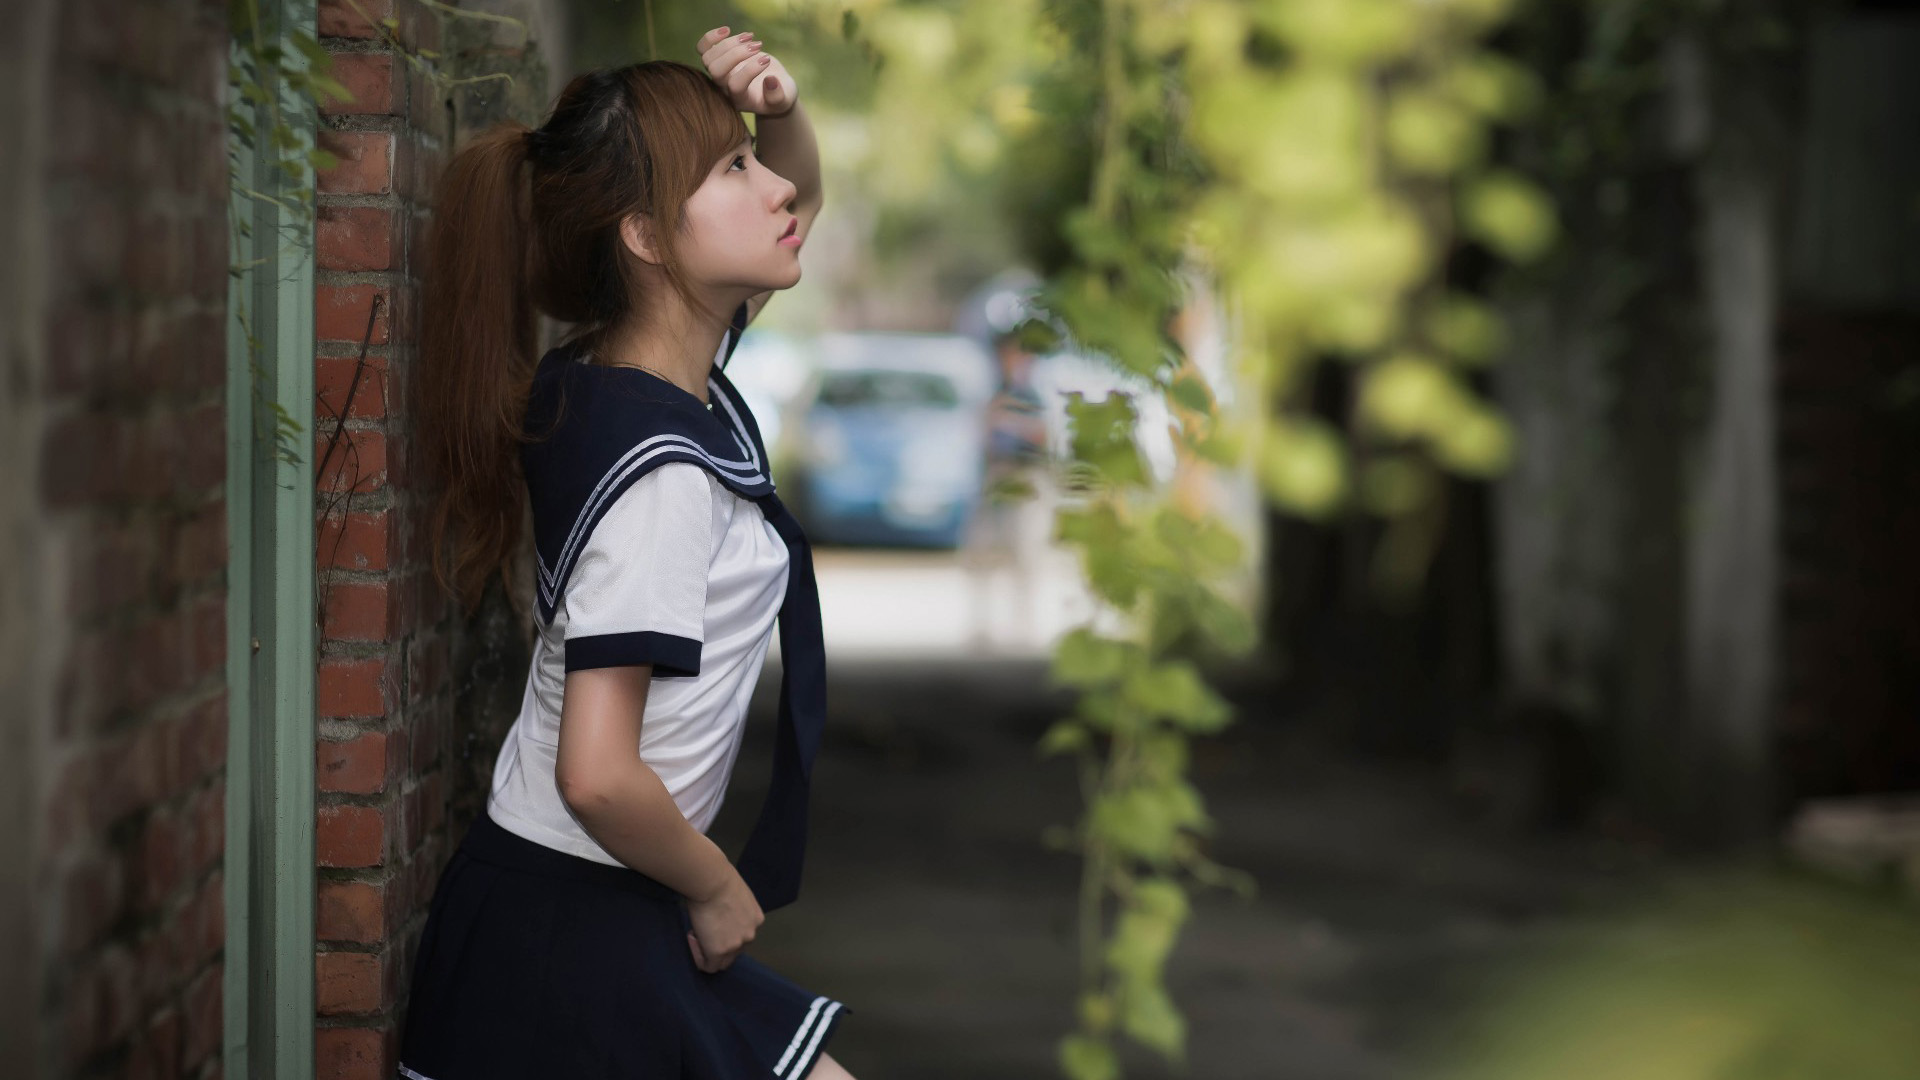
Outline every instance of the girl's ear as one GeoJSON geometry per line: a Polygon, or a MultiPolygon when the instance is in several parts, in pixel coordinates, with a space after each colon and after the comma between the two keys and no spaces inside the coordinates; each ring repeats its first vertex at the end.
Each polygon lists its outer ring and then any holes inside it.
{"type": "Polygon", "coordinates": [[[620,222],[620,232],[622,240],[628,251],[643,262],[650,265],[660,265],[660,259],[653,246],[653,232],[650,219],[644,214],[630,214],[620,222]]]}

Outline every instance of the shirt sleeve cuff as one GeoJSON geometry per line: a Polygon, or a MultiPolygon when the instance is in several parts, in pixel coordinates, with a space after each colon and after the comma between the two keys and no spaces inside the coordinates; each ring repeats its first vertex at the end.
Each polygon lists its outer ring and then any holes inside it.
{"type": "Polygon", "coordinates": [[[616,666],[652,664],[655,676],[696,676],[699,672],[702,642],[694,639],[652,631],[585,636],[567,639],[564,644],[565,671],[616,666]]]}

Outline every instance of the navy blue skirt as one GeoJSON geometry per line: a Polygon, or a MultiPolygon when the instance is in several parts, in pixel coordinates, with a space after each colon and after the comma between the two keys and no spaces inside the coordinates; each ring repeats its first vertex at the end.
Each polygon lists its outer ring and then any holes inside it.
{"type": "Polygon", "coordinates": [[[803,989],[743,953],[724,971],[710,975],[695,967],[686,937],[690,927],[682,899],[671,888],[629,868],[594,862],[546,847],[506,830],[483,813],[473,824],[438,881],[419,945],[400,1051],[399,1075],[410,1080],[530,1080],[550,1077],[649,1080],[800,1080],[808,1075],[847,1009],[840,1003],[803,989]]]}

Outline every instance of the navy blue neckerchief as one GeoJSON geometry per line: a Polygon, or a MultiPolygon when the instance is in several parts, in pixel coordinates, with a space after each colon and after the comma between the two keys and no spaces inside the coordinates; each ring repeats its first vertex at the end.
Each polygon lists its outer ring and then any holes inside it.
{"type": "MultiPolygon", "coordinates": [[[[615,499],[640,477],[667,461],[686,461],[705,468],[730,490],[756,503],[787,545],[790,559],[786,590],[778,616],[782,666],[773,772],[765,803],[736,865],[764,911],[783,906],[797,897],[805,846],[810,778],[825,718],[825,656],[819,604],[809,544],[795,519],[775,494],[758,425],[717,363],[708,381],[712,412],[693,394],[640,369],[581,363],[578,345],[549,350],[537,369],[527,409],[527,431],[537,440],[522,447],[522,461],[532,501],[538,571],[537,606],[543,623],[551,624],[582,546],[615,499]],[[565,396],[558,427],[553,426],[556,399],[565,396]]],[[[722,359],[730,358],[745,320],[736,312],[722,359]]]]}

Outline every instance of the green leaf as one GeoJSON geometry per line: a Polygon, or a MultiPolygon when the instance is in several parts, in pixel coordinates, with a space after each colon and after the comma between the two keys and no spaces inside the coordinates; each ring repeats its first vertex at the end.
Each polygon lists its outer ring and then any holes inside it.
{"type": "Polygon", "coordinates": [[[1205,381],[1192,374],[1184,374],[1172,383],[1168,390],[1168,395],[1174,403],[1184,408],[1197,412],[1209,413],[1213,411],[1213,396],[1205,381]]]}
{"type": "Polygon", "coordinates": [[[1339,438],[1320,421],[1291,418],[1272,421],[1266,430],[1255,466],[1268,494],[1283,507],[1311,520],[1325,520],[1339,507],[1345,495],[1347,483],[1345,450],[1339,438]]]}
{"type": "Polygon", "coordinates": [[[1157,983],[1130,986],[1123,996],[1121,1025],[1123,1031],[1137,1042],[1159,1052],[1168,1059],[1176,1061],[1183,1057],[1186,1032],[1186,1023],[1163,986],[1157,983]]]}
{"type": "Polygon", "coordinates": [[[1054,681],[1064,685],[1089,688],[1118,681],[1138,650],[1128,643],[1103,637],[1084,627],[1072,631],[1062,637],[1055,648],[1051,672],[1054,681]]]}
{"type": "Polygon", "coordinates": [[[1515,262],[1526,263],[1538,258],[1556,238],[1558,228],[1551,202],[1533,183],[1516,173],[1492,170],[1465,187],[1461,199],[1461,219],[1465,231],[1501,255],[1515,262]]]}
{"type": "Polygon", "coordinates": [[[1104,1034],[1110,1030],[1115,1020],[1115,1003],[1110,995],[1102,993],[1086,993],[1081,996],[1079,1003],[1079,1011],[1082,1024],[1089,1030],[1097,1034],[1104,1034]]]}
{"type": "Polygon", "coordinates": [[[1052,725],[1042,737],[1038,745],[1038,752],[1043,756],[1052,756],[1063,753],[1079,751],[1091,747],[1091,737],[1086,727],[1073,721],[1061,720],[1052,725]]]}
{"type": "Polygon", "coordinates": [[[1257,643],[1257,629],[1251,616],[1243,609],[1209,589],[1200,589],[1191,600],[1193,620],[1200,631],[1213,646],[1228,656],[1241,656],[1250,651],[1257,643]]]}
{"type": "Polygon", "coordinates": [[[1211,733],[1224,728],[1231,718],[1231,708],[1205,682],[1192,664],[1185,661],[1173,661],[1149,667],[1136,667],[1128,673],[1122,685],[1125,702],[1155,717],[1170,720],[1188,731],[1211,733]]]}
{"type": "Polygon", "coordinates": [[[1484,302],[1457,294],[1449,294],[1434,304],[1425,321],[1426,334],[1435,346],[1455,361],[1466,364],[1480,364],[1492,359],[1506,347],[1505,329],[1500,320],[1484,302]]]}
{"type": "Polygon", "coordinates": [[[309,61],[313,70],[322,72],[331,71],[333,59],[330,53],[313,37],[305,32],[295,31],[290,37],[297,50],[309,61]]]}
{"type": "Polygon", "coordinates": [[[352,103],[356,101],[356,97],[345,85],[329,75],[315,74],[310,80],[317,104],[336,103],[352,103]]]}
{"type": "Polygon", "coordinates": [[[1110,1044],[1104,1039],[1081,1035],[1070,1035],[1062,1040],[1059,1051],[1060,1065],[1069,1080],[1116,1080],[1120,1075],[1118,1060],[1110,1044]]]}
{"type": "Polygon", "coordinates": [[[1163,783],[1179,778],[1185,771],[1189,762],[1188,743],[1184,736],[1174,732],[1161,731],[1146,735],[1139,742],[1139,752],[1142,765],[1146,772],[1157,781],[1163,783]]]}
{"type": "Polygon", "coordinates": [[[1157,790],[1138,786],[1119,792],[1108,792],[1097,797],[1089,810],[1089,823],[1092,834],[1122,852],[1157,865],[1165,864],[1171,857],[1178,826],[1174,816],[1175,807],[1157,790]]]}

